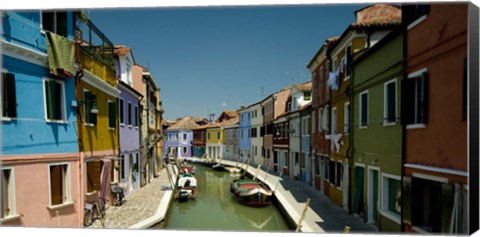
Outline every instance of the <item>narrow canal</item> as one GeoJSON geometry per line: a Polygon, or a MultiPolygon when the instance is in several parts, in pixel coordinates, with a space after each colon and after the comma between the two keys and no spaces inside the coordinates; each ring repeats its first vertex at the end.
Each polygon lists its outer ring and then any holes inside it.
{"type": "Polygon", "coordinates": [[[195,177],[197,178],[198,191],[196,199],[185,202],[173,202],[169,211],[165,219],[165,223],[152,227],[173,230],[203,230],[244,231],[269,232],[287,232],[292,231],[288,224],[274,203],[267,207],[258,208],[250,207],[239,204],[235,197],[230,191],[230,182],[237,177],[227,172],[214,171],[209,167],[197,165],[195,177]]]}

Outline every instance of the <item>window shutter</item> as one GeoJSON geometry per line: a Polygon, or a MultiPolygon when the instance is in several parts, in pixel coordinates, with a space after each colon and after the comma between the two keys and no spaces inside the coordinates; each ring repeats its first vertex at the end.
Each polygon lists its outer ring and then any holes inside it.
{"type": "Polygon", "coordinates": [[[412,190],[411,192],[412,187],[411,182],[411,178],[406,176],[403,177],[402,192],[402,210],[403,222],[407,224],[411,224],[411,196],[412,190]]]}
{"type": "Polygon", "coordinates": [[[62,166],[58,165],[54,165],[56,166],[50,166],[50,178],[51,198],[51,205],[58,205],[63,203],[63,183],[62,166]]]}
{"type": "Polygon", "coordinates": [[[420,80],[420,90],[421,96],[420,94],[421,101],[420,105],[421,109],[420,118],[420,123],[428,123],[428,113],[429,95],[428,90],[429,92],[428,73],[424,72],[420,80]]]}
{"type": "Polygon", "coordinates": [[[108,102],[109,108],[109,127],[112,128],[116,128],[116,107],[115,103],[111,102],[108,102]]]}
{"type": "Polygon", "coordinates": [[[3,105],[2,112],[2,116],[6,117],[13,118],[17,117],[16,108],[16,90],[15,85],[14,74],[8,73],[2,73],[3,80],[4,82],[2,94],[3,105]]]}
{"type": "Polygon", "coordinates": [[[449,233],[450,229],[450,224],[451,220],[454,201],[454,186],[451,184],[442,184],[441,199],[441,231],[444,233],[449,233]]]}
{"type": "Polygon", "coordinates": [[[395,97],[396,99],[395,83],[391,83],[387,85],[387,122],[395,122],[396,112],[395,114],[396,108],[396,103],[395,97]]]}
{"type": "Polygon", "coordinates": [[[91,162],[87,162],[87,192],[99,191],[100,189],[100,177],[102,168],[102,164],[101,161],[89,161],[91,162]]]}
{"type": "Polygon", "coordinates": [[[120,123],[122,123],[123,125],[124,121],[124,107],[123,100],[120,99],[119,102],[119,109],[120,123]]]}
{"type": "Polygon", "coordinates": [[[412,124],[414,121],[413,122],[414,116],[414,86],[415,80],[413,79],[404,79],[401,83],[401,123],[404,125],[412,124]]]}

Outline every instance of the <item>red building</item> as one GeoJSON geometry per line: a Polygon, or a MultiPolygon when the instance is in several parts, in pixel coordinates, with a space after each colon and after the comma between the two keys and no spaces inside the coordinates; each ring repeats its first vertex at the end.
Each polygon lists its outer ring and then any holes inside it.
{"type": "Polygon", "coordinates": [[[323,168],[325,161],[329,159],[330,143],[330,139],[325,139],[325,135],[329,133],[329,114],[330,94],[330,90],[327,84],[329,68],[328,57],[329,51],[339,37],[333,37],[326,40],[319,50],[307,66],[312,75],[312,122],[313,130],[311,135],[312,153],[314,157],[314,175],[313,180],[315,188],[324,192],[328,192],[328,189],[323,189],[322,176],[325,173],[323,168]]]}
{"type": "Polygon", "coordinates": [[[429,233],[466,233],[468,224],[467,213],[468,180],[467,147],[467,81],[467,37],[468,7],[467,3],[450,4],[402,5],[402,17],[406,32],[406,74],[402,82],[402,122],[404,127],[403,178],[403,216],[402,223],[406,232],[429,233]]]}

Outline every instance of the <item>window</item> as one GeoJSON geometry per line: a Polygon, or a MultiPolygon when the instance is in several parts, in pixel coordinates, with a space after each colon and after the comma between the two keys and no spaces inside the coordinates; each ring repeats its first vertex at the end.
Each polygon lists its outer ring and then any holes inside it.
{"type": "Polygon", "coordinates": [[[187,153],[187,147],[183,147],[183,154],[186,155],[187,153]]]}
{"type": "Polygon", "coordinates": [[[349,134],[349,132],[350,126],[349,128],[350,122],[350,106],[349,102],[346,102],[344,105],[344,132],[345,134],[349,134]]]}
{"type": "Polygon", "coordinates": [[[350,76],[350,73],[348,65],[351,63],[352,57],[351,58],[352,52],[352,47],[351,42],[345,49],[345,61],[346,59],[345,66],[345,76],[344,80],[348,80],[350,76]]]}
{"type": "Polygon", "coordinates": [[[108,125],[110,129],[111,128],[115,129],[116,127],[116,104],[114,102],[110,101],[108,101],[108,115],[109,121],[108,125]]]}
{"type": "Polygon", "coordinates": [[[44,82],[45,95],[46,121],[62,121],[66,119],[65,117],[66,111],[65,113],[64,92],[64,86],[63,82],[51,79],[45,79],[44,82]]]}
{"type": "Polygon", "coordinates": [[[311,99],[311,92],[309,91],[305,92],[304,93],[304,101],[310,101],[311,99]]]}
{"type": "Polygon", "coordinates": [[[315,120],[316,122],[315,117],[315,112],[312,112],[311,116],[313,124],[312,122],[312,128],[311,133],[313,134],[315,131],[315,126],[316,128],[315,123],[316,123],[315,120]]]}
{"type": "Polygon", "coordinates": [[[400,222],[401,200],[401,184],[399,176],[390,175],[386,174],[382,174],[382,214],[392,218],[399,223],[400,222]]]}
{"type": "Polygon", "coordinates": [[[329,115],[330,109],[329,111],[329,106],[326,106],[324,110],[323,108],[323,112],[322,116],[323,115],[322,119],[323,130],[328,131],[330,127],[329,115]]]}
{"type": "Polygon", "coordinates": [[[1,101],[2,99],[2,117],[14,118],[17,117],[16,102],[16,96],[15,79],[15,75],[10,73],[2,73],[2,89],[3,87],[1,101]]]}
{"type": "Polygon", "coordinates": [[[217,132],[217,139],[220,139],[220,132],[217,132]]]}
{"type": "Polygon", "coordinates": [[[417,24],[414,22],[421,22],[428,15],[429,9],[429,5],[425,5],[425,4],[421,5],[411,4],[404,4],[406,5],[402,7],[402,20],[405,25],[408,26],[409,29],[413,27],[413,26],[417,24]]]}
{"type": "Polygon", "coordinates": [[[320,132],[322,129],[322,124],[323,126],[322,122],[323,110],[321,107],[318,111],[318,131],[320,132]]]}
{"type": "Polygon", "coordinates": [[[127,119],[128,125],[131,126],[132,124],[132,104],[130,103],[128,103],[127,112],[127,117],[128,115],[127,119]]]}
{"type": "Polygon", "coordinates": [[[139,118],[138,106],[135,106],[134,109],[134,126],[136,127],[140,126],[139,125],[138,117],[139,118]]]}
{"type": "Polygon", "coordinates": [[[412,178],[411,203],[411,211],[412,225],[413,225],[429,232],[442,232],[447,233],[452,213],[453,203],[453,185],[436,181],[414,177],[412,178]],[[441,224],[443,223],[449,223],[447,224],[441,224]]]}
{"type": "Polygon", "coordinates": [[[315,175],[319,176],[320,174],[320,158],[317,154],[314,160],[314,169],[315,175]]]}
{"type": "Polygon", "coordinates": [[[210,140],[210,132],[208,132],[208,140],[210,140]]]}
{"type": "Polygon", "coordinates": [[[5,168],[0,169],[1,173],[1,193],[0,191],[1,197],[1,203],[0,201],[1,209],[0,218],[5,218],[16,214],[15,197],[15,193],[14,184],[15,186],[13,168],[7,168],[3,167],[5,168]]]}
{"type": "MultiPolygon", "coordinates": [[[[98,160],[93,160],[95,161],[88,161],[87,164],[87,193],[89,193],[100,190],[100,175],[102,171],[102,162],[98,160]]],[[[121,160],[123,161],[123,157],[121,160]]]]}
{"type": "Polygon", "coordinates": [[[407,79],[402,82],[402,114],[403,122],[408,128],[413,124],[426,124],[428,119],[428,76],[427,71],[428,70],[425,69],[409,74],[407,79]]]}
{"type": "Polygon", "coordinates": [[[97,98],[96,100],[96,95],[87,90],[85,90],[84,93],[84,109],[85,119],[85,123],[89,125],[95,125],[97,122],[97,113],[91,113],[92,108],[96,108],[97,98]]]}
{"type": "Polygon", "coordinates": [[[123,99],[119,99],[119,108],[120,124],[123,125],[124,123],[124,104],[123,99]]]}
{"type": "Polygon", "coordinates": [[[360,101],[359,99],[360,106],[359,104],[360,112],[360,128],[364,128],[367,127],[368,123],[368,91],[367,91],[360,93],[360,101]]]}
{"type": "Polygon", "coordinates": [[[332,129],[331,127],[332,134],[336,134],[337,130],[336,132],[337,120],[337,110],[335,106],[333,109],[332,107],[332,120],[331,118],[332,124],[331,122],[332,129]]]}
{"type": "Polygon", "coordinates": [[[328,180],[329,178],[329,167],[330,169],[329,163],[329,159],[328,157],[324,157],[324,168],[325,170],[324,175],[324,179],[328,180]]]}
{"type": "Polygon", "coordinates": [[[50,164],[49,166],[50,194],[50,206],[65,204],[65,203],[70,201],[70,172],[68,164],[50,164]]]}
{"type": "Polygon", "coordinates": [[[336,162],[336,180],[335,185],[340,188],[342,187],[343,179],[343,163],[341,162],[336,162]]]}
{"type": "Polygon", "coordinates": [[[123,180],[125,179],[125,155],[121,155],[120,158],[119,165],[120,163],[119,167],[120,175],[120,179],[123,180]]]}
{"type": "Polygon", "coordinates": [[[135,162],[133,166],[133,173],[138,173],[139,171],[139,160],[140,154],[137,152],[135,155],[135,162]]]}
{"type": "Polygon", "coordinates": [[[394,79],[384,84],[384,125],[387,124],[394,124],[396,120],[396,79],[394,79]]]}
{"type": "Polygon", "coordinates": [[[43,30],[52,32],[65,37],[67,36],[67,16],[66,12],[43,12],[42,10],[41,17],[41,27],[43,30]]]}
{"type": "Polygon", "coordinates": [[[187,140],[187,134],[185,132],[183,135],[183,140],[187,140]]]}
{"type": "Polygon", "coordinates": [[[336,176],[335,173],[336,162],[333,160],[329,160],[329,182],[334,185],[335,185],[336,182],[335,181],[336,176]]]}

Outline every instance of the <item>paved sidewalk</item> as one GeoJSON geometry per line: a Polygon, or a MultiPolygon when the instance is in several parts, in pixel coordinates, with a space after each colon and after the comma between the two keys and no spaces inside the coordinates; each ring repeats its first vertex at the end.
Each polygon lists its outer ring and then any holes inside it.
{"type": "MultiPolygon", "coordinates": [[[[374,233],[378,231],[358,218],[349,214],[334,203],[327,197],[310,185],[301,181],[297,181],[287,176],[278,177],[271,173],[268,173],[261,169],[257,171],[257,167],[249,166],[248,171],[253,177],[257,172],[257,178],[265,183],[273,189],[277,188],[275,195],[277,199],[281,204],[294,222],[297,224],[304,209],[307,198],[311,198],[311,201],[301,228],[301,232],[310,232],[319,233],[323,232],[334,233],[343,233],[345,226],[351,227],[350,232],[365,233],[374,233]]],[[[234,166],[237,162],[226,160],[219,161],[225,165],[234,166]]],[[[238,167],[244,168],[245,164],[239,164],[238,167]]]]}
{"type": "MultiPolygon", "coordinates": [[[[133,191],[127,196],[122,206],[111,206],[106,209],[105,226],[103,227],[100,220],[96,220],[89,228],[125,228],[140,229],[149,227],[163,220],[167,211],[172,194],[171,186],[168,177],[166,168],[163,168],[160,172],[157,178],[152,179],[150,183],[139,189],[133,191]]],[[[173,176],[172,168],[169,166],[170,174],[173,176]]],[[[176,180],[174,176],[172,180],[176,180]]]]}

